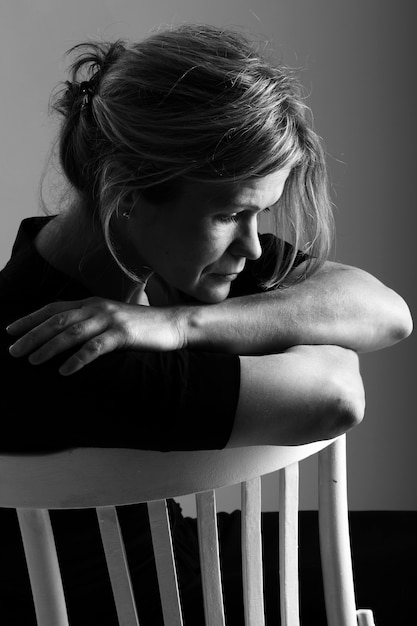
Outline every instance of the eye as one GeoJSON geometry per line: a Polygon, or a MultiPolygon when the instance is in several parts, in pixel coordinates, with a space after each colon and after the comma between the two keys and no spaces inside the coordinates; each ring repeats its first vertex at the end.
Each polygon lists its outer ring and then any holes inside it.
{"type": "Polygon", "coordinates": [[[234,213],[232,214],[218,215],[217,218],[220,222],[225,223],[236,223],[238,220],[239,213],[234,213]]]}
{"type": "MultiPolygon", "coordinates": [[[[241,218],[243,219],[246,214],[252,214],[252,212],[243,210],[238,212],[226,214],[220,214],[217,216],[217,220],[223,223],[234,223],[238,222],[241,218]]],[[[257,213],[258,216],[261,213],[271,212],[271,207],[268,207],[257,213]]]]}

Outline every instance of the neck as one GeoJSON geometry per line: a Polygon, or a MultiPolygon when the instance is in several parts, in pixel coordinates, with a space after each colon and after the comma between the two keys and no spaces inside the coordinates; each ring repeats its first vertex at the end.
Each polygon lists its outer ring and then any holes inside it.
{"type": "Polygon", "coordinates": [[[41,230],[35,242],[35,246],[42,257],[58,270],[66,274],[84,285],[93,295],[101,297],[123,301],[129,301],[138,286],[121,269],[109,251],[104,241],[100,227],[94,224],[92,218],[85,216],[85,212],[74,207],[69,211],[54,218],[41,230]]]}

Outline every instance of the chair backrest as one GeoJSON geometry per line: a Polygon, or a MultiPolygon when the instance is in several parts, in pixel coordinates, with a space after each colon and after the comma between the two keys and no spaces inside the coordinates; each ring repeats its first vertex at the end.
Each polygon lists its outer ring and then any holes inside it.
{"type": "MultiPolygon", "coordinates": [[[[165,625],[181,626],[183,622],[166,499],[196,493],[197,518],[206,626],[221,626],[225,625],[217,531],[215,489],[241,482],[242,490],[242,562],[244,590],[245,624],[252,626],[264,626],[261,531],[261,475],[280,470],[280,569],[281,619],[283,626],[299,626],[298,575],[298,462],[313,454],[320,454],[320,536],[328,626],[357,626],[348,529],[344,437],[337,440],[317,442],[301,446],[268,446],[211,451],[171,452],[166,453],[125,449],[78,448],[51,454],[35,455],[0,455],[0,506],[17,509],[39,626],[68,626],[68,620],[54,539],[48,511],[54,509],[95,508],[105,553],[119,620],[121,626],[138,626],[138,620],[124,544],[115,507],[147,501],[165,625]]],[[[370,626],[373,622],[365,616],[364,626],[370,626]]]]}

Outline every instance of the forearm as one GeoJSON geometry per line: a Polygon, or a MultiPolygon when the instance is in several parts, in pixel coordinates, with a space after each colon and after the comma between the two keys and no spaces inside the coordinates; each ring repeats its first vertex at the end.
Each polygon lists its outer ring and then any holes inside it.
{"type": "Polygon", "coordinates": [[[352,428],[362,420],[365,408],[365,398],[358,357],[353,351],[334,346],[321,346],[297,346],[275,355],[267,355],[259,357],[247,356],[240,357],[241,371],[240,391],[234,426],[228,445],[234,447],[249,445],[296,445],[336,437],[352,428]]]}
{"type": "Polygon", "coordinates": [[[321,271],[306,280],[285,289],[238,298],[231,298],[219,304],[183,308],[180,314],[180,323],[185,325],[186,345],[191,348],[226,351],[241,354],[259,354],[276,353],[294,345],[336,345],[360,352],[374,351],[391,345],[405,338],[411,331],[412,324],[408,307],[400,296],[369,274],[356,268],[328,262],[321,271]]]}
{"type": "Polygon", "coordinates": [[[405,338],[412,330],[411,317],[407,306],[400,296],[363,271],[335,264],[327,264],[321,272],[289,288],[238,298],[230,298],[218,304],[199,305],[146,306],[94,298],[71,302],[52,303],[16,321],[7,328],[10,335],[19,337],[9,351],[15,357],[30,355],[30,363],[40,364],[71,348],[79,347],[60,369],[61,373],[72,374],[102,355],[117,349],[170,351],[184,348],[233,353],[243,355],[277,354],[294,346],[337,346],[357,352],[373,351],[393,344],[405,338]]]}

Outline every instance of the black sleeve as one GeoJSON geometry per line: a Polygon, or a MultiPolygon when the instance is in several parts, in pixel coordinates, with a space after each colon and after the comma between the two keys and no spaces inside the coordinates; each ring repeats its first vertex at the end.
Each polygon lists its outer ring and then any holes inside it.
{"type": "Polygon", "coordinates": [[[3,361],[1,413],[8,425],[0,444],[0,451],[7,452],[49,451],[81,446],[110,447],[123,447],[160,450],[221,449],[226,445],[232,429],[240,385],[240,362],[238,356],[233,355],[187,351],[159,352],[120,351],[104,355],[74,375],[63,377],[57,371],[63,355],[43,365],[33,366],[25,358],[15,359],[2,349],[3,361]]]}

